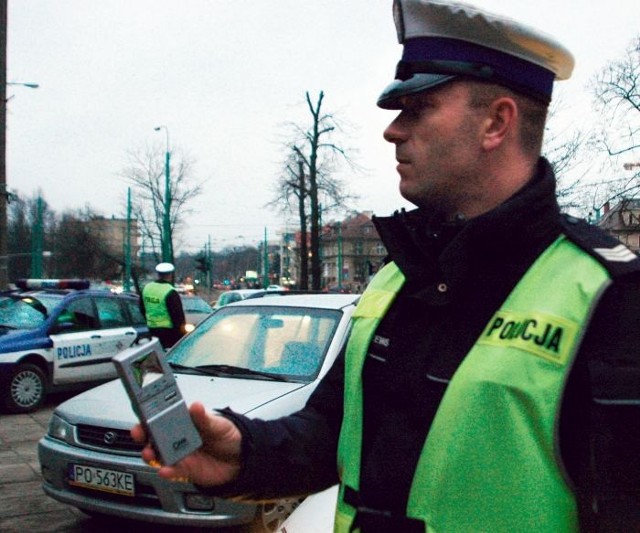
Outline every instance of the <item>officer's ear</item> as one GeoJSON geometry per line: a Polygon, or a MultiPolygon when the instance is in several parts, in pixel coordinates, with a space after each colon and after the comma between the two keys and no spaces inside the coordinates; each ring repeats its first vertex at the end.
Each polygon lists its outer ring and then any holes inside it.
{"type": "Polygon", "coordinates": [[[481,134],[482,147],[487,151],[492,151],[502,146],[506,139],[515,134],[516,125],[518,117],[518,108],[516,103],[512,98],[505,96],[494,99],[487,109],[485,118],[483,122],[481,134]]]}

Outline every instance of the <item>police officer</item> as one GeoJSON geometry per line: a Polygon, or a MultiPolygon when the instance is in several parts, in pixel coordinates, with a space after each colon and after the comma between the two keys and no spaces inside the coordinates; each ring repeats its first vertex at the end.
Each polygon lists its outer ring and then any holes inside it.
{"type": "Polygon", "coordinates": [[[180,297],[171,282],[175,269],[172,263],[163,262],[156,266],[157,280],[149,283],[143,288],[141,305],[149,328],[152,334],[158,338],[165,349],[170,348],[185,334],[185,325],[186,321],[180,297]]]}
{"type": "MultiPolygon", "coordinates": [[[[339,359],[300,413],[274,421],[253,420],[226,409],[215,416],[196,403],[190,411],[204,438],[203,448],[176,466],[160,468],[161,477],[187,477],[216,495],[267,498],[309,493],[339,483],[335,531],[390,532],[509,532],[640,531],[640,305],[640,260],[622,244],[583,222],[561,214],[556,200],[553,168],[540,154],[546,116],[554,82],[571,76],[573,56],[553,39],[533,29],[469,5],[443,0],[394,0],[394,18],[403,53],[393,83],[380,95],[378,106],[400,111],[383,135],[395,147],[400,193],[418,209],[374,220],[389,253],[389,261],[370,283],[359,302],[344,359],[339,359]]],[[[146,437],[140,425],[131,432],[138,441],[146,437]]],[[[149,445],[142,452],[148,462],[156,457],[149,445]]]]}

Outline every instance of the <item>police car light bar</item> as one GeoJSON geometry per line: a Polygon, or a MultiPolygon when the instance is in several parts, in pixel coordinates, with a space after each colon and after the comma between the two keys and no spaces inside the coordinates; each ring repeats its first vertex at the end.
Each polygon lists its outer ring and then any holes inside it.
{"type": "Polygon", "coordinates": [[[74,289],[78,290],[90,288],[90,281],[85,279],[18,279],[15,283],[18,288],[23,290],[32,289],[74,289]]]}

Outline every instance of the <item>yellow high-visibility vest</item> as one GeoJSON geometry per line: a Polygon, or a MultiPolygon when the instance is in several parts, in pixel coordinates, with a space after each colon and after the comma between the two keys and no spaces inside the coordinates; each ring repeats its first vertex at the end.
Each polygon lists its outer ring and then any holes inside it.
{"type": "MultiPolygon", "coordinates": [[[[562,235],[534,262],[490,321],[451,379],[429,431],[414,474],[406,515],[425,522],[425,531],[437,533],[558,532],[578,531],[577,507],[574,495],[568,486],[559,456],[557,425],[564,387],[587,322],[599,296],[610,281],[610,276],[598,262],[562,235]]],[[[363,295],[354,314],[354,325],[347,350],[345,376],[345,407],[338,452],[338,463],[341,485],[334,531],[349,532],[357,510],[343,501],[345,486],[359,491],[362,438],[362,369],[373,334],[404,282],[404,277],[395,264],[389,263],[374,279],[363,295]]]]}

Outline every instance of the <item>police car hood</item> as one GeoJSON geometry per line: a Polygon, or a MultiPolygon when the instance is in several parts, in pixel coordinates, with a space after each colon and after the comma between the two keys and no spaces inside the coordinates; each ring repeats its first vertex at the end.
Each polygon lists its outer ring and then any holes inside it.
{"type": "Polygon", "coordinates": [[[19,342],[25,340],[29,341],[32,339],[37,337],[39,332],[37,330],[27,329],[13,329],[4,325],[0,325],[0,343],[4,344],[7,343],[19,342]]]}
{"type": "MultiPolygon", "coordinates": [[[[302,407],[306,401],[311,384],[285,382],[266,380],[181,374],[176,374],[176,378],[185,401],[188,405],[196,401],[203,403],[208,410],[229,407],[236,412],[251,415],[252,411],[261,407],[260,416],[282,416],[302,407]]],[[[128,429],[138,421],[132,409],[128,397],[120,380],[115,380],[89,390],[62,403],[56,409],[56,413],[72,424],[81,424],[128,429]]]]}

